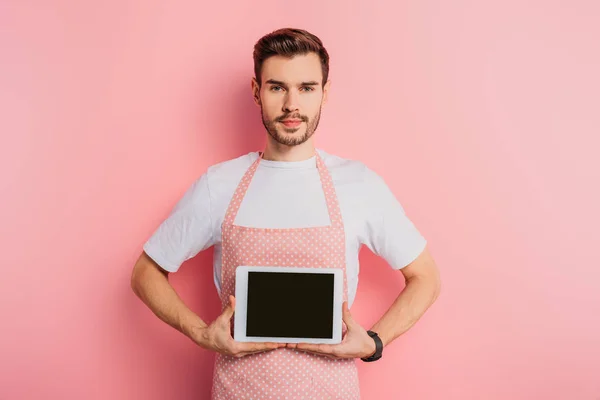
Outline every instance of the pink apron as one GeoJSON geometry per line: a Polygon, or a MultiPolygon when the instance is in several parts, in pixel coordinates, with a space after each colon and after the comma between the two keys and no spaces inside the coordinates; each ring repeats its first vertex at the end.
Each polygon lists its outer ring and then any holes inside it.
{"type": "MultiPolygon", "coordinates": [[[[316,161],[327,204],[331,224],[327,226],[305,228],[271,229],[236,226],[234,222],[241,203],[262,157],[258,158],[247,171],[237,188],[226,213],[222,226],[222,266],[221,299],[223,309],[227,305],[229,295],[235,295],[235,271],[237,266],[280,266],[321,268],[332,267],[344,269],[344,300],[347,300],[347,282],[345,266],[345,238],[344,227],[332,179],[322,159],[317,152],[316,161]]],[[[238,358],[216,354],[212,391],[212,400],[246,399],[257,400],[267,399],[280,400],[286,399],[319,400],[333,399],[340,400],[352,400],[360,398],[357,369],[354,359],[333,360],[326,357],[286,348],[281,348],[268,352],[253,354],[238,358]]]]}

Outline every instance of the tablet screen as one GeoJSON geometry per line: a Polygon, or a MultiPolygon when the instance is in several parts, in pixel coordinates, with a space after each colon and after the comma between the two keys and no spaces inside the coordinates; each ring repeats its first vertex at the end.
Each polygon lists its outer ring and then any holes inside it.
{"type": "Polygon", "coordinates": [[[329,273],[286,273],[249,271],[248,277],[246,336],[259,337],[297,337],[326,339],[333,338],[334,275],[329,273]]]}

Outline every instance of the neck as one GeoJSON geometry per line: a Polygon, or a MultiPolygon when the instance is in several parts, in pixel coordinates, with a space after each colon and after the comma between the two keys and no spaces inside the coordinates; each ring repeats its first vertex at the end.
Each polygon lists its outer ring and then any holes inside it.
{"type": "Polygon", "coordinates": [[[293,146],[289,146],[281,144],[269,137],[267,141],[263,157],[265,160],[290,162],[307,160],[315,155],[315,149],[312,137],[301,145],[293,146]]]}

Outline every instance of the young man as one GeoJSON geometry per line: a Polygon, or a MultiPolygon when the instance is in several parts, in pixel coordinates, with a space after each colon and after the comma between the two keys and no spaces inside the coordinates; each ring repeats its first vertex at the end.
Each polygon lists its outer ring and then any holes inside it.
{"type": "Polygon", "coordinates": [[[169,216],[148,240],[132,274],[132,289],[158,317],[187,336],[200,346],[216,352],[212,399],[330,399],[358,399],[360,395],[355,360],[373,361],[381,357],[382,349],[411,327],[437,298],[440,286],[437,268],[426,247],[426,241],[407,217],[402,207],[381,178],[362,163],[341,158],[314,147],[313,139],[330,87],[328,77],[329,57],[320,39],[302,29],[280,29],[260,39],[254,47],[255,76],[252,80],[253,101],[260,107],[268,141],[264,152],[254,152],[210,167],[188,190],[169,216]],[[229,325],[234,309],[234,271],[238,265],[284,265],[306,267],[307,259],[313,267],[332,266],[343,269],[345,274],[343,318],[347,331],[340,345],[319,345],[234,342],[229,325]],[[348,309],[355,297],[358,280],[358,254],[361,243],[366,245],[404,275],[407,285],[382,318],[368,331],[353,320],[348,309]],[[177,271],[182,263],[212,245],[214,249],[214,281],[222,302],[223,313],[209,325],[183,303],[168,282],[168,274],[177,271]]]}

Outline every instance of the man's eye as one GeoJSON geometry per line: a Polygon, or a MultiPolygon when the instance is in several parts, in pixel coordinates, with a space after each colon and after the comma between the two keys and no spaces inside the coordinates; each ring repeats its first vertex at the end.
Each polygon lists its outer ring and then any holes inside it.
{"type": "Polygon", "coordinates": [[[274,86],[270,88],[272,89],[270,90],[275,91],[279,91],[276,89],[282,89],[282,87],[280,86],[274,86]]]}
{"type": "Polygon", "coordinates": [[[314,91],[314,88],[312,87],[307,86],[302,88],[306,90],[304,91],[314,91]]]}

